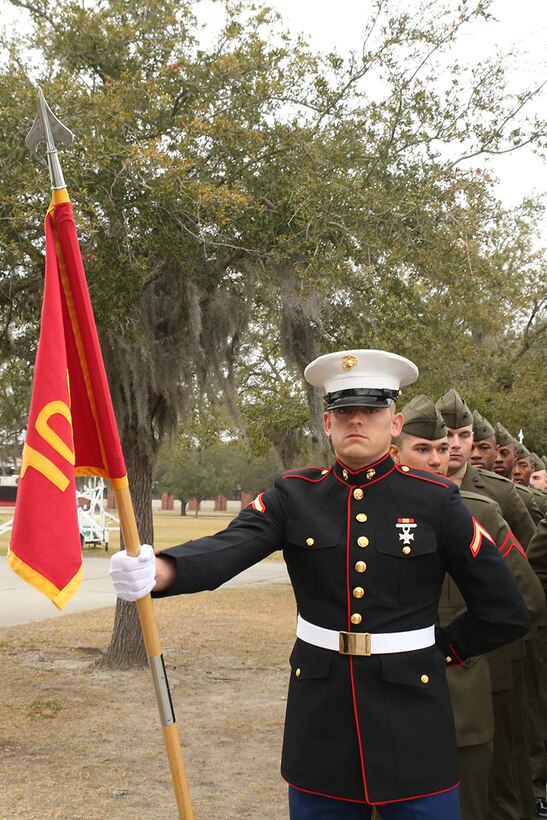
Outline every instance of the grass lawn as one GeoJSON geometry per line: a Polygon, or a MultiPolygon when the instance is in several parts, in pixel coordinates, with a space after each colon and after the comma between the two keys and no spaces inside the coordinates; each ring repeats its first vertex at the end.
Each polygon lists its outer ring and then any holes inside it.
{"type": "MultiPolygon", "coordinates": [[[[153,514],[155,538],[154,547],[160,549],[217,532],[225,528],[234,516],[226,513],[214,513],[199,515],[183,516],[171,511],[164,511],[153,514]]],[[[110,536],[109,553],[119,549],[120,541],[119,529],[112,529],[110,536]]],[[[8,531],[0,536],[0,555],[6,555],[10,534],[8,531]]],[[[7,508],[0,512],[0,525],[10,520],[13,516],[13,509],[7,508]]],[[[104,554],[104,548],[86,545],[85,554],[104,554]]]]}
{"type": "MultiPolygon", "coordinates": [[[[95,664],[112,640],[114,605],[103,608],[0,628],[0,717],[3,776],[0,792],[0,820],[129,820],[167,820],[177,815],[150,670],[141,667],[127,671],[98,668],[95,664]]],[[[294,597],[288,579],[276,582],[172,597],[154,603],[196,820],[257,820],[287,820],[286,787],[279,774],[290,648],[294,640],[294,597]]],[[[233,516],[222,513],[183,517],[173,511],[154,514],[155,546],[160,548],[224,529],[233,516]]],[[[108,555],[102,547],[86,548],[86,555],[107,562],[108,555]]],[[[119,531],[111,533],[110,554],[119,547],[119,531]]],[[[5,555],[10,533],[0,536],[0,555],[5,555]]],[[[12,518],[12,509],[0,512],[0,524],[12,518]]]]}
{"type": "MultiPolygon", "coordinates": [[[[122,671],[98,669],[94,664],[111,641],[114,607],[0,628],[0,710],[1,762],[0,820],[175,820],[177,813],[151,675],[145,667],[122,671]]],[[[288,816],[286,788],[279,774],[290,648],[294,640],[294,598],[288,582],[178,596],[154,603],[196,820],[286,820],[288,816]]]]}

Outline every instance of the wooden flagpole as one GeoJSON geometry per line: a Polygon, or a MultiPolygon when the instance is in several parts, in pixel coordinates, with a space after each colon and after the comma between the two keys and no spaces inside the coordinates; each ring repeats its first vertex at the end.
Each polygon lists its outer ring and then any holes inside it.
{"type": "MultiPolygon", "coordinates": [[[[184,820],[193,820],[194,817],[181,749],[168,684],[151,596],[148,594],[136,602],[145,645],[153,677],[165,744],[180,818],[184,820]]],[[[115,497],[126,551],[129,555],[138,556],[141,547],[129,488],[118,489],[114,488],[115,497]]]]}
{"type": "MultiPolygon", "coordinates": [[[[178,735],[161,647],[151,596],[149,594],[136,602],[144,641],[150,664],[162,726],[163,734],[179,816],[183,820],[194,820],[193,812],[180,743],[178,735]]],[[[45,141],[52,192],[65,191],[66,188],[55,144],[54,138],[66,145],[71,145],[74,135],[55,116],[48,106],[40,88],[37,115],[25,141],[28,148],[33,151],[41,141],[45,141]]],[[[133,505],[128,487],[120,488],[113,487],[119,514],[120,524],[127,553],[132,556],[139,556],[141,544],[137,528],[133,505]]]]}

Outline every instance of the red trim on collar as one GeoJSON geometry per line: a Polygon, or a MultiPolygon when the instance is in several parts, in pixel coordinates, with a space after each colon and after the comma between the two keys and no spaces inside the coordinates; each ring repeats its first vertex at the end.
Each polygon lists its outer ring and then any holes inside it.
{"type": "Polygon", "coordinates": [[[346,467],[341,461],[337,459],[334,469],[334,476],[341,484],[352,489],[360,488],[365,489],[375,483],[382,480],[393,472],[395,465],[389,452],[384,456],[378,460],[357,471],[353,471],[346,467]],[[365,479],[365,483],[351,483],[339,474],[338,470],[346,470],[349,476],[361,478],[361,476],[365,479]],[[378,474],[375,478],[367,479],[366,477],[370,470],[375,475],[378,469],[378,474]]]}
{"type": "Polygon", "coordinates": [[[335,473],[335,478],[341,483],[345,486],[353,490],[358,488],[365,489],[378,482],[384,479],[394,471],[395,467],[394,465],[389,471],[375,478],[368,481],[364,484],[360,484],[353,485],[348,483],[342,478],[335,473]]]}
{"type": "Polygon", "coordinates": [[[337,458],[336,463],[346,470],[349,474],[354,475],[358,475],[359,473],[363,473],[377,466],[391,457],[389,450],[386,454],[376,461],[363,467],[358,470],[354,471],[337,458]]]}

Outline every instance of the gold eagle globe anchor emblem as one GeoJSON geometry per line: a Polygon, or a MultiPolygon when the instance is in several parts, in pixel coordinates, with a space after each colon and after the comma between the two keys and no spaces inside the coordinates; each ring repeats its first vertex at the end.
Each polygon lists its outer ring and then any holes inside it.
{"type": "Polygon", "coordinates": [[[344,371],[348,371],[352,369],[358,362],[357,358],[353,354],[349,354],[343,357],[341,366],[344,371]]]}

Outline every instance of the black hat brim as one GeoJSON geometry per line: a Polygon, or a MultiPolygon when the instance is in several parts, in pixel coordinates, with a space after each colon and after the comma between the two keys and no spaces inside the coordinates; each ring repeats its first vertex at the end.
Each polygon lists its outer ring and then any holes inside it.
{"type": "Polygon", "coordinates": [[[324,398],[325,404],[325,411],[329,411],[339,407],[345,407],[358,406],[379,408],[380,409],[390,407],[395,401],[399,394],[399,390],[375,389],[370,389],[362,388],[360,389],[352,389],[339,391],[326,394],[324,398]]]}

